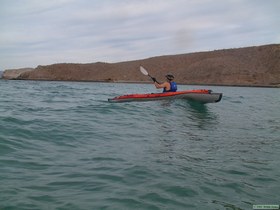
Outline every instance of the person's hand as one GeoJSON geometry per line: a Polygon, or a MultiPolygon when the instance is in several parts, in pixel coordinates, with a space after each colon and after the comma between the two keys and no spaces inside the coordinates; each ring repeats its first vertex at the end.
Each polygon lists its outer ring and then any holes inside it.
{"type": "Polygon", "coordinates": [[[156,82],[156,78],[152,77],[150,78],[155,82],[156,82]]]}

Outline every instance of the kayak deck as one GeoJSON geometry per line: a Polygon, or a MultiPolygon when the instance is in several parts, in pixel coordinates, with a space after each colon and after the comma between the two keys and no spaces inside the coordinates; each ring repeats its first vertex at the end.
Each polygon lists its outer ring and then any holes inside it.
{"type": "Polygon", "coordinates": [[[143,101],[164,100],[169,99],[186,99],[196,101],[203,103],[213,103],[218,102],[220,101],[222,97],[222,93],[214,93],[210,90],[201,89],[197,90],[189,90],[173,92],[158,93],[138,94],[133,94],[118,96],[107,100],[110,102],[124,102],[143,101]]]}

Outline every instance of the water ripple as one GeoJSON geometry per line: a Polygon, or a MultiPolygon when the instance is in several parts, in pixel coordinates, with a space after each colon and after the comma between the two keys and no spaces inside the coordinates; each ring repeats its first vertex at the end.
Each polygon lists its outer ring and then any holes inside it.
{"type": "MultiPolygon", "coordinates": [[[[266,89],[219,87],[211,88],[224,94],[222,102],[204,105],[182,100],[143,102],[116,104],[108,103],[107,98],[122,94],[155,91],[153,85],[57,82],[13,81],[0,81],[0,196],[0,209],[153,209],[251,209],[254,204],[265,203],[276,204],[280,187],[279,154],[280,150],[279,137],[279,90],[266,89]]],[[[182,86],[181,89],[190,89],[194,87],[182,86]]]]}

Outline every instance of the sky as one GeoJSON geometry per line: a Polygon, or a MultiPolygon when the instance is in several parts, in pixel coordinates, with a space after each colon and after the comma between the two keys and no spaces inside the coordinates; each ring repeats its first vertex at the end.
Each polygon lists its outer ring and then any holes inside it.
{"type": "Polygon", "coordinates": [[[0,70],[29,67],[35,67],[39,65],[47,65],[57,63],[83,63],[106,62],[112,63],[117,62],[142,59],[156,56],[234,48],[280,43],[280,0],[46,0],[0,0],[0,70]]]}

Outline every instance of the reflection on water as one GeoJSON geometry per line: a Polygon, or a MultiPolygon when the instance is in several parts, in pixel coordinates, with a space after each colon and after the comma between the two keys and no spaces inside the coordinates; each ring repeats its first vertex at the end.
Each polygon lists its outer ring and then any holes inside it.
{"type": "Polygon", "coordinates": [[[185,150],[189,152],[189,148],[193,147],[195,145],[200,145],[199,141],[200,142],[204,142],[208,137],[211,130],[216,130],[219,119],[216,113],[211,109],[211,105],[215,104],[204,104],[193,101],[183,100],[168,100],[164,101],[160,101],[157,103],[152,104],[157,107],[156,117],[154,119],[154,124],[150,126],[155,134],[156,132],[155,140],[161,143],[157,145],[157,152],[153,151],[160,155],[162,159],[171,158],[176,156],[177,158],[182,157],[182,154],[178,154],[179,150],[185,150]],[[178,145],[182,145],[183,144],[185,148],[178,148],[178,145]]]}
{"type": "Polygon", "coordinates": [[[188,116],[188,121],[192,121],[191,125],[194,126],[198,127],[200,129],[209,129],[209,126],[212,126],[217,124],[218,122],[218,118],[216,114],[216,113],[211,111],[208,106],[211,106],[211,104],[205,104],[193,101],[188,101],[182,101],[180,105],[181,105],[181,109],[183,109],[186,114],[187,118],[188,116]]]}
{"type": "Polygon", "coordinates": [[[190,108],[193,108],[191,109],[195,110],[200,113],[206,113],[208,112],[208,108],[207,108],[206,104],[197,102],[195,101],[187,100],[189,101],[186,101],[190,108]]]}
{"type": "Polygon", "coordinates": [[[211,109],[211,105],[216,105],[214,104],[203,104],[198,102],[186,100],[167,100],[165,101],[161,101],[157,104],[158,108],[156,123],[160,125],[158,129],[160,129],[160,133],[164,133],[166,135],[170,135],[171,133],[174,135],[178,135],[179,133],[183,133],[192,136],[192,129],[208,130],[212,128],[216,128],[219,123],[219,119],[217,113],[211,109]]]}

